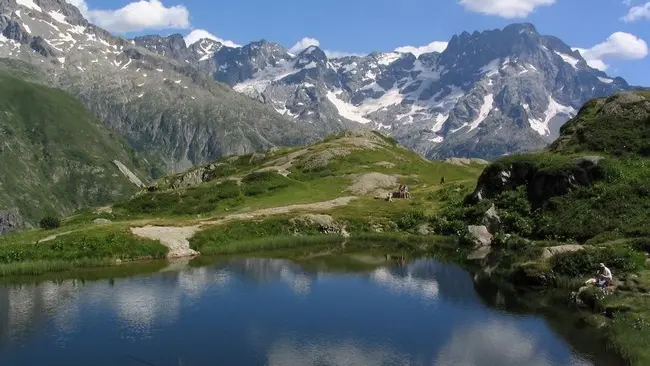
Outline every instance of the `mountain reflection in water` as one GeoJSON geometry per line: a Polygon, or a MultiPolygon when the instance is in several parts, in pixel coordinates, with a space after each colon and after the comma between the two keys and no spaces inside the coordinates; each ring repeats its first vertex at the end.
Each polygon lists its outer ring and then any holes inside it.
{"type": "Polygon", "coordinates": [[[176,262],[158,273],[121,279],[92,281],[70,280],[29,285],[0,286],[0,365],[64,365],[137,365],[127,354],[158,366],[183,364],[190,365],[236,364],[241,365],[506,365],[593,365],[588,359],[578,355],[539,318],[515,316],[486,307],[477,295],[471,275],[459,267],[430,260],[420,260],[399,266],[385,262],[366,272],[348,273],[308,270],[288,260],[264,259],[232,259],[218,264],[201,267],[189,267],[186,262],[176,262]]]}

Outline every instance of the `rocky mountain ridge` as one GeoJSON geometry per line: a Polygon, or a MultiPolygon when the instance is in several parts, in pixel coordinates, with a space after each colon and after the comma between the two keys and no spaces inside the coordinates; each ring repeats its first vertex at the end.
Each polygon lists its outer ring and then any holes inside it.
{"type": "Polygon", "coordinates": [[[320,135],[272,112],[270,108],[234,92],[188,64],[138,46],[135,41],[114,36],[104,30],[89,23],[75,7],[62,0],[0,0],[0,57],[18,59],[36,66],[47,74],[47,78],[38,82],[66,90],[81,101],[93,114],[110,128],[126,137],[134,148],[147,154],[149,159],[166,171],[180,171],[197,164],[213,160],[224,155],[245,153],[278,145],[291,145],[313,141],[320,135]]]}
{"type": "Polygon", "coordinates": [[[464,157],[494,158],[505,154],[540,149],[557,137],[561,125],[574,115],[587,100],[630,89],[626,81],[590,67],[580,54],[557,38],[539,34],[532,24],[511,24],[503,29],[454,35],[444,52],[425,53],[416,57],[412,54],[392,52],[329,59],[320,47],[312,46],[293,56],[284,47],[264,40],[233,49],[206,38],[188,47],[182,47],[179,34],[164,38],[139,37],[136,43],[154,52],[170,55],[232,86],[235,90],[271,106],[281,115],[312,125],[341,127],[344,120],[353,121],[392,134],[401,143],[431,158],[464,157]],[[181,52],[170,52],[177,47],[181,52]]]}
{"type": "Polygon", "coordinates": [[[76,97],[99,119],[126,138],[135,149],[146,153],[151,162],[166,171],[178,171],[231,154],[243,154],[280,145],[306,144],[341,130],[363,126],[389,133],[406,146],[430,158],[466,157],[491,159],[502,155],[542,148],[556,137],[560,126],[591,98],[610,95],[631,88],[626,82],[589,67],[581,55],[555,37],[540,35],[532,24],[514,24],[499,30],[459,34],[453,37],[444,51],[419,55],[391,52],[331,59],[318,47],[312,46],[293,56],[282,46],[263,39],[234,49],[207,38],[188,46],[180,35],[139,37],[129,40],[114,36],[88,22],[75,7],[62,0],[0,0],[0,56],[23,60],[46,71],[48,78],[40,82],[66,90],[76,97]]]}

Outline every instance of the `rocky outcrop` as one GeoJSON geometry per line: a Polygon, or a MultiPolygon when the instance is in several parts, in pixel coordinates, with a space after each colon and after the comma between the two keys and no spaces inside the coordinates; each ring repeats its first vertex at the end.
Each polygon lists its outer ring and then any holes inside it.
{"type": "Polygon", "coordinates": [[[23,219],[17,209],[13,208],[8,210],[0,212],[0,235],[5,235],[9,233],[17,231],[25,227],[25,223],[23,219]]]}
{"type": "Polygon", "coordinates": [[[298,226],[317,226],[322,233],[327,234],[337,234],[345,236],[349,236],[349,234],[346,230],[345,225],[336,221],[333,217],[329,215],[319,214],[304,214],[290,220],[291,223],[298,226]]]}
{"type": "Polygon", "coordinates": [[[559,254],[575,252],[583,250],[590,246],[586,246],[574,244],[574,245],[571,244],[567,245],[563,245],[551,247],[545,247],[542,256],[543,259],[549,259],[559,254]]]}
{"type": "Polygon", "coordinates": [[[546,161],[549,157],[533,154],[512,158],[505,158],[488,166],[480,176],[475,190],[467,199],[467,203],[474,203],[493,198],[505,191],[516,189],[521,186],[525,186],[529,200],[535,205],[539,205],[550,198],[563,195],[578,187],[591,185],[595,182],[604,178],[605,174],[604,170],[600,163],[603,158],[599,156],[588,156],[570,159],[557,156],[551,163],[546,161]]]}

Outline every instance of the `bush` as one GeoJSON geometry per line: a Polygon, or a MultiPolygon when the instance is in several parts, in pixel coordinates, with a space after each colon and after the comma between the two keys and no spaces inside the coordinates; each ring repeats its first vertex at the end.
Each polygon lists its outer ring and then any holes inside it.
{"type": "Polygon", "coordinates": [[[407,230],[412,228],[423,222],[427,219],[426,215],[421,211],[413,211],[401,214],[397,217],[396,222],[398,227],[403,230],[407,230]]]}
{"type": "Polygon", "coordinates": [[[279,189],[288,187],[291,181],[287,178],[275,172],[256,172],[248,175],[243,178],[242,182],[244,185],[243,191],[245,196],[253,196],[262,195],[279,189]]]}
{"type": "Polygon", "coordinates": [[[61,226],[61,222],[60,218],[51,216],[47,216],[40,220],[39,225],[42,229],[49,230],[55,229],[60,227],[61,226]]]}
{"type": "Polygon", "coordinates": [[[602,248],[591,250],[586,250],[569,253],[564,253],[557,255],[551,259],[551,264],[553,271],[559,274],[576,277],[575,276],[594,274],[599,263],[604,263],[609,267],[623,273],[633,272],[643,267],[645,263],[645,255],[628,246],[621,246],[615,247],[610,247],[602,248]]]}

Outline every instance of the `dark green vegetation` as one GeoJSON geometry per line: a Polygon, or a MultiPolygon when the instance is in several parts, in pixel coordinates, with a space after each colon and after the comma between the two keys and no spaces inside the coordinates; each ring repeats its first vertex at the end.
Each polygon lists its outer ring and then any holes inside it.
{"type": "MultiPolygon", "coordinates": [[[[650,338],[650,271],[648,257],[650,246],[650,230],[647,225],[650,214],[650,96],[646,93],[630,93],[588,102],[577,116],[562,128],[561,135],[546,152],[506,157],[498,160],[485,169],[474,191],[461,202],[458,198],[444,210],[446,220],[481,226],[486,223],[486,212],[493,204],[500,219],[490,254],[484,261],[494,268],[494,272],[509,276],[519,285],[553,286],[576,291],[580,303],[599,313],[604,313],[612,320],[605,322],[605,331],[609,335],[612,347],[634,365],[650,365],[648,345],[650,338]],[[584,286],[585,280],[594,277],[601,261],[614,271],[615,286],[605,291],[584,286]],[[546,247],[574,244],[568,252],[543,256],[546,247]],[[585,245],[576,252],[577,245],[585,245]]],[[[602,327],[603,318],[592,321],[602,327]]]]}
{"type": "Polygon", "coordinates": [[[126,197],[136,191],[136,186],[125,177],[112,161],[118,160],[134,171],[143,180],[148,175],[140,173],[148,171],[150,167],[131,150],[121,138],[108,131],[100,122],[91,116],[82,105],[71,96],[62,91],[25,81],[23,77],[28,79],[36,76],[26,69],[23,73],[13,67],[12,72],[0,71],[0,159],[0,211],[15,207],[29,224],[36,225],[41,218],[51,215],[68,214],[82,207],[104,204],[126,197]]]}
{"type": "Polygon", "coordinates": [[[49,216],[45,217],[39,221],[39,225],[42,229],[49,230],[59,228],[61,225],[61,219],[57,217],[49,216]]]}

